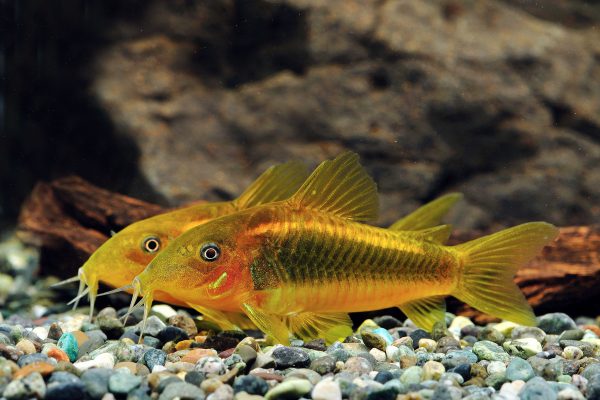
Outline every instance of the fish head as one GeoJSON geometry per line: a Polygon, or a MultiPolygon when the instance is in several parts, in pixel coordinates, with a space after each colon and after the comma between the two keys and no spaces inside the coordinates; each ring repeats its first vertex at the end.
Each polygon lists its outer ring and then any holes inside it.
{"type": "Polygon", "coordinates": [[[244,214],[240,212],[213,220],[191,229],[184,233],[150,263],[138,277],[141,292],[144,296],[157,290],[174,295],[181,301],[200,304],[216,300],[241,289],[248,283],[244,271],[250,257],[251,246],[244,231],[246,226],[244,214]]]}

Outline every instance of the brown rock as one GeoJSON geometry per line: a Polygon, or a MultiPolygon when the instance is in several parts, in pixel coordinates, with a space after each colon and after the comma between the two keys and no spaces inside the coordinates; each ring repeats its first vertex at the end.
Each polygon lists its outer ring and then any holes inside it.
{"type": "Polygon", "coordinates": [[[13,379],[19,379],[28,375],[34,372],[39,372],[43,376],[49,375],[51,373],[55,370],[55,367],[51,364],[42,361],[38,361],[27,365],[23,367],[19,370],[13,375],[13,379]]]}

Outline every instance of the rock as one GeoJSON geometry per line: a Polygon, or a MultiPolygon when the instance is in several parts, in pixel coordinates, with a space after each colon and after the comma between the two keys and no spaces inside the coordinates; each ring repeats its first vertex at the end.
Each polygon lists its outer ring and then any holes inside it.
{"type": "Polygon", "coordinates": [[[57,346],[66,353],[69,358],[70,362],[75,362],[77,360],[79,348],[76,337],[71,333],[64,333],[58,341],[57,346]]]}
{"type": "Polygon", "coordinates": [[[576,329],[577,327],[575,323],[567,314],[561,313],[550,313],[538,317],[538,327],[548,334],[561,334],[564,330],[576,329]]]}
{"type": "Polygon", "coordinates": [[[439,379],[445,371],[445,368],[442,363],[435,361],[428,361],[422,366],[423,372],[423,380],[439,380],[439,379]]]}
{"type": "Polygon", "coordinates": [[[291,347],[282,346],[277,348],[272,352],[272,356],[275,361],[276,369],[299,368],[304,368],[309,366],[311,362],[309,357],[307,353],[303,350],[299,348],[295,348],[291,347]]]}
{"type": "Polygon", "coordinates": [[[195,386],[188,383],[182,382],[176,382],[168,385],[164,389],[158,398],[158,400],[173,400],[177,399],[196,400],[204,400],[205,398],[204,392],[199,388],[195,386]]]}
{"type": "Polygon", "coordinates": [[[103,368],[95,368],[83,372],[81,376],[81,381],[84,383],[86,391],[91,398],[97,400],[101,399],[108,390],[108,386],[109,378],[114,374],[114,370],[103,368]]]}
{"type": "Polygon", "coordinates": [[[387,329],[391,329],[393,328],[402,326],[402,322],[396,318],[392,316],[386,315],[382,315],[384,316],[380,316],[374,317],[373,321],[380,327],[387,330],[387,329]]]}
{"type": "Polygon", "coordinates": [[[585,398],[582,393],[578,390],[573,388],[566,388],[561,390],[560,390],[557,395],[557,400],[585,400],[585,398]]]}
{"type": "Polygon", "coordinates": [[[563,351],[563,357],[568,360],[577,360],[581,359],[584,355],[583,351],[579,348],[574,346],[566,346],[563,351]]]}
{"type": "Polygon", "coordinates": [[[330,378],[326,378],[317,383],[313,389],[311,393],[311,398],[314,400],[342,400],[342,395],[341,390],[337,382],[330,378]]]}
{"type": "Polygon", "coordinates": [[[358,357],[350,357],[344,364],[344,370],[351,373],[355,373],[359,375],[367,374],[373,370],[372,364],[366,359],[362,357],[358,357]]]}
{"type": "Polygon", "coordinates": [[[119,395],[126,395],[140,385],[142,381],[142,377],[134,375],[130,373],[122,372],[118,372],[110,376],[108,383],[108,388],[110,392],[119,395]]]}
{"type": "Polygon", "coordinates": [[[22,339],[16,344],[16,348],[23,352],[25,354],[32,354],[36,353],[36,349],[34,345],[31,341],[26,339],[22,339]]]}
{"type": "Polygon", "coordinates": [[[497,324],[493,326],[493,330],[494,329],[499,332],[505,337],[509,337],[514,329],[518,327],[519,327],[519,325],[513,322],[509,321],[504,321],[502,322],[497,324]]]}
{"type": "Polygon", "coordinates": [[[426,331],[422,329],[417,329],[412,332],[409,335],[413,342],[413,347],[414,349],[418,348],[418,346],[419,340],[424,339],[431,339],[431,335],[426,331]]]}
{"type": "Polygon", "coordinates": [[[316,359],[312,361],[310,365],[310,369],[311,369],[322,375],[324,375],[335,370],[336,363],[336,359],[329,355],[327,355],[316,359]]]}
{"type": "Polygon", "coordinates": [[[473,351],[469,350],[452,350],[447,353],[445,358],[442,361],[443,364],[447,369],[456,367],[462,364],[472,364],[478,362],[478,357],[473,351]]]}
{"type": "Polygon", "coordinates": [[[492,361],[487,365],[486,369],[488,374],[496,374],[500,373],[501,374],[505,374],[506,370],[507,367],[505,366],[504,362],[498,361],[492,361]]]}
{"type": "Polygon", "coordinates": [[[165,365],[165,363],[167,356],[165,352],[161,350],[155,349],[149,349],[144,355],[144,362],[151,371],[156,365],[165,365]]]}
{"type": "Polygon", "coordinates": [[[199,332],[195,324],[193,319],[187,316],[181,315],[172,315],[167,320],[168,325],[174,326],[179,328],[185,331],[188,336],[191,337],[195,336],[199,332]]]}
{"type": "Polygon", "coordinates": [[[208,357],[216,357],[217,355],[216,351],[212,349],[193,349],[182,357],[180,361],[185,362],[196,364],[200,359],[208,357]]]}
{"type": "Polygon", "coordinates": [[[85,398],[85,385],[77,376],[67,372],[62,372],[58,371],[58,372],[53,373],[48,382],[45,400],[79,400],[85,398]]]}
{"type": "Polygon", "coordinates": [[[227,371],[223,361],[217,357],[204,357],[199,360],[195,366],[194,370],[206,376],[211,375],[224,375],[227,371]]]}
{"type": "Polygon", "coordinates": [[[539,353],[543,350],[541,345],[536,339],[532,338],[524,338],[520,339],[517,339],[504,342],[503,347],[509,354],[523,358],[527,358],[539,353]]]}
{"type": "Polygon", "coordinates": [[[172,341],[177,342],[188,339],[188,336],[186,332],[180,328],[175,327],[171,326],[167,326],[161,330],[156,336],[160,341],[164,343],[172,341]]]}
{"type": "Polygon", "coordinates": [[[265,395],[265,400],[276,400],[294,398],[299,398],[310,392],[312,388],[312,386],[309,381],[302,379],[291,379],[283,382],[268,391],[265,395]]]}
{"type": "Polygon", "coordinates": [[[476,343],[473,347],[473,351],[479,358],[483,360],[496,361],[501,361],[505,362],[509,361],[510,357],[501,347],[494,343],[490,341],[481,341],[476,343]]]}
{"type": "Polygon", "coordinates": [[[460,345],[459,341],[454,338],[450,336],[445,336],[438,339],[437,344],[435,351],[435,352],[440,353],[444,353],[445,355],[448,351],[452,350],[456,350],[460,349],[460,345]]]}
{"type": "Polygon", "coordinates": [[[403,371],[402,375],[400,377],[400,382],[407,385],[416,384],[420,383],[423,378],[423,368],[416,366],[411,366],[403,371]]]}
{"type": "Polygon", "coordinates": [[[598,375],[600,375],[600,363],[593,363],[584,368],[583,372],[581,373],[581,377],[582,376],[588,380],[590,380],[593,376],[598,375]]]}
{"type": "Polygon", "coordinates": [[[116,357],[109,353],[104,353],[97,356],[93,359],[88,361],[79,361],[73,364],[78,370],[83,371],[87,370],[91,368],[103,368],[112,369],[116,363],[115,358],[116,357]]]}
{"type": "Polygon", "coordinates": [[[531,366],[528,362],[518,357],[514,357],[510,362],[506,370],[506,378],[511,381],[522,380],[527,381],[535,376],[535,372],[531,366]]]}
{"type": "Polygon", "coordinates": [[[38,362],[49,362],[49,357],[46,355],[39,353],[33,353],[35,354],[28,355],[24,355],[18,358],[17,364],[19,367],[23,367],[29,364],[35,363],[38,362]]]}
{"type": "Polygon", "coordinates": [[[96,321],[101,331],[110,339],[117,339],[123,334],[124,330],[124,326],[122,321],[115,316],[113,317],[106,316],[102,317],[97,317],[96,321]]]}
{"type": "Polygon", "coordinates": [[[372,348],[369,352],[369,354],[373,356],[374,359],[378,362],[385,362],[387,358],[387,356],[385,352],[375,348],[372,348]]]}
{"type": "Polygon", "coordinates": [[[520,400],[531,400],[544,399],[553,400],[557,398],[557,394],[551,387],[542,377],[536,377],[529,380],[525,385],[519,394],[520,400]]]}
{"type": "Polygon", "coordinates": [[[584,357],[590,357],[594,355],[594,346],[593,344],[582,341],[574,340],[561,340],[560,345],[564,348],[568,346],[576,347],[582,351],[584,357]]]}
{"type": "Polygon", "coordinates": [[[477,336],[478,340],[482,341],[484,340],[493,342],[500,345],[504,342],[505,338],[504,335],[494,328],[492,327],[486,327],[480,331],[477,336]]]}
{"type": "Polygon", "coordinates": [[[59,340],[63,333],[62,329],[60,327],[57,323],[52,323],[49,328],[48,333],[48,338],[51,339],[55,340],[59,340]]]}
{"type": "Polygon", "coordinates": [[[7,385],[3,395],[7,400],[19,400],[34,397],[40,399],[44,398],[46,394],[46,386],[43,378],[40,373],[34,372],[19,380],[15,380],[7,385]]]}
{"type": "Polygon", "coordinates": [[[234,382],[233,387],[234,393],[245,392],[249,394],[258,395],[265,395],[269,388],[268,384],[262,378],[252,375],[244,375],[236,378],[234,382]]]}
{"type": "Polygon", "coordinates": [[[513,339],[532,338],[536,340],[541,344],[544,340],[546,334],[543,330],[537,327],[530,327],[516,326],[512,331],[511,338],[513,339]]]}
{"type": "Polygon", "coordinates": [[[222,385],[218,387],[215,391],[209,394],[206,398],[206,400],[233,400],[234,394],[232,387],[226,384],[222,384],[222,385]]]}
{"type": "Polygon", "coordinates": [[[375,348],[379,350],[384,351],[388,344],[386,340],[383,336],[367,330],[364,330],[361,334],[362,339],[366,346],[370,349],[375,348]]]}
{"type": "Polygon", "coordinates": [[[565,331],[561,333],[558,339],[559,342],[563,340],[574,340],[578,341],[582,339],[585,333],[582,329],[571,329],[565,331]]]}
{"type": "Polygon", "coordinates": [[[13,379],[19,379],[32,373],[38,373],[43,376],[47,376],[55,370],[55,366],[47,362],[39,361],[40,362],[35,362],[27,365],[23,367],[13,375],[13,379]]]}

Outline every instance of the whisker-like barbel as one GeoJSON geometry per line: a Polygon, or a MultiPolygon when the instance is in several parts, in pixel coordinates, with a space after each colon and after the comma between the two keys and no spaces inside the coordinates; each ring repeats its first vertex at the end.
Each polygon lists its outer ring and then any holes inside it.
{"type": "Polygon", "coordinates": [[[76,308],[80,300],[88,294],[89,290],[89,288],[85,288],[84,290],[81,290],[79,294],[73,299],[66,304],[69,305],[74,304],[74,309],[76,308]]]}
{"type": "Polygon", "coordinates": [[[134,288],[132,284],[129,284],[109,291],[98,294],[97,295],[96,297],[100,297],[117,293],[123,292],[134,288]]]}
{"type": "Polygon", "coordinates": [[[81,279],[80,278],[79,275],[77,275],[53,284],[49,286],[52,287],[52,288],[62,286],[66,284],[77,282],[81,279]]]}

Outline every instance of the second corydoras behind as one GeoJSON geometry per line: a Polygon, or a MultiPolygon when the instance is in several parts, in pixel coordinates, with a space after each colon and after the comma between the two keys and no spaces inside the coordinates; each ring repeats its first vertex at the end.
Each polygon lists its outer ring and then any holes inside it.
{"type": "Polygon", "coordinates": [[[535,324],[535,318],[523,295],[512,281],[516,269],[533,256],[557,234],[556,227],[542,222],[525,224],[457,246],[443,246],[449,231],[445,226],[422,233],[378,228],[359,223],[376,218],[378,201],[374,184],[358,163],[356,154],[347,153],[320,165],[291,199],[263,205],[220,218],[186,232],[146,268],[134,281],[135,293],[145,295],[146,316],[155,290],[184,293],[183,301],[225,311],[242,309],[259,328],[283,343],[288,342],[290,331],[303,339],[322,337],[331,342],[352,332],[348,312],[365,311],[397,306],[419,326],[430,330],[436,321],[444,321],[445,296],[452,295],[485,312],[525,325],[535,324]]]}

